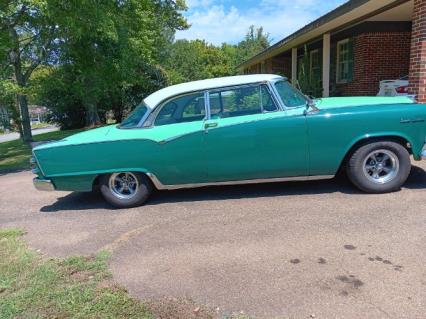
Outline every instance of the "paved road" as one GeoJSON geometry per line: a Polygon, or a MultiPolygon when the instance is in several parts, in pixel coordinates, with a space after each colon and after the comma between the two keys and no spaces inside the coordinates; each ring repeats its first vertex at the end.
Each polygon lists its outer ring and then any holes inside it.
{"type": "Polygon", "coordinates": [[[31,173],[25,172],[0,176],[0,226],[5,227],[24,227],[28,232],[26,238],[31,246],[50,256],[67,256],[77,254],[90,254],[105,248],[113,252],[111,266],[114,277],[133,294],[142,298],[185,297],[227,313],[241,310],[258,318],[308,318],[315,313],[315,318],[406,318],[413,319],[426,317],[426,161],[415,167],[406,186],[398,193],[382,195],[365,195],[356,191],[344,180],[303,183],[288,183],[160,192],[144,207],[126,210],[114,210],[109,208],[98,195],[61,192],[47,193],[32,191],[31,173]]]}
{"type": "MultiPolygon", "coordinates": [[[[20,138],[19,133],[14,133],[16,132],[12,133],[4,134],[0,135],[0,143],[9,141],[16,140],[20,138]]],[[[59,128],[54,126],[49,126],[49,127],[37,129],[32,130],[32,134],[33,136],[36,135],[51,132],[59,130],[59,128]]]]}

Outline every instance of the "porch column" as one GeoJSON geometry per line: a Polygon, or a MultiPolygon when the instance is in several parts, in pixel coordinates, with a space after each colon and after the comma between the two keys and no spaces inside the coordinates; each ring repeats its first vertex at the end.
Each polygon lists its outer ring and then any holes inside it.
{"type": "Polygon", "coordinates": [[[323,93],[323,97],[328,97],[330,93],[330,35],[331,34],[327,33],[323,35],[323,59],[322,64],[323,62],[322,71],[322,75],[323,93]]]}
{"type": "Polygon", "coordinates": [[[410,62],[409,85],[409,93],[417,96],[418,103],[426,103],[426,0],[414,0],[414,7],[413,14],[411,43],[410,62]]]}
{"type": "Polygon", "coordinates": [[[292,71],[291,78],[293,85],[296,85],[297,77],[297,48],[292,48],[292,71]]]}

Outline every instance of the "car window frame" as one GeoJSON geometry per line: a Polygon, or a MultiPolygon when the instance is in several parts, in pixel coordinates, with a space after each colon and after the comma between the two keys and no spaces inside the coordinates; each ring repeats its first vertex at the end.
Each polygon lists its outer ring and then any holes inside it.
{"type": "MultiPolygon", "coordinates": [[[[261,106],[261,112],[254,114],[264,114],[273,113],[284,110],[280,100],[278,100],[274,90],[269,81],[265,81],[263,82],[258,82],[240,85],[231,86],[214,88],[207,91],[207,98],[206,100],[208,104],[208,115],[207,119],[211,121],[210,94],[219,93],[226,91],[236,90],[245,88],[250,87],[257,87],[260,91],[263,84],[265,86],[268,92],[276,107],[276,110],[272,111],[265,111],[262,104],[261,106]]],[[[227,118],[232,118],[244,116],[248,115],[236,115],[238,116],[226,117],[227,118]]]]}
{"type": "MultiPolygon", "coordinates": [[[[142,124],[142,128],[148,128],[161,127],[159,126],[155,126],[155,121],[162,108],[169,102],[184,96],[196,94],[203,94],[204,96],[205,117],[201,122],[211,120],[210,105],[210,93],[213,93],[222,91],[248,87],[266,85],[267,89],[277,108],[275,111],[265,111],[257,114],[265,114],[277,112],[281,111],[285,111],[287,107],[283,103],[280,98],[273,85],[274,85],[275,81],[263,81],[261,82],[252,82],[254,83],[236,85],[219,87],[209,89],[187,92],[180,94],[175,95],[166,99],[153,109],[151,111],[144,120],[144,123],[142,124]]],[[[174,125],[175,124],[181,124],[179,123],[172,123],[163,125],[162,126],[174,125]]],[[[192,123],[190,122],[181,122],[184,123],[192,123]]]]}
{"type": "Polygon", "coordinates": [[[150,115],[150,116],[145,120],[150,122],[149,125],[145,125],[145,127],[155,127],[166,126],[170,125],[187,123],[200,122],[204,122],[207,118],[206,97],[206,93],[203,89],[199,91],[185,92],[186,93],[176,95],[169,98],[160,103],[157,107],[156,106],[150,115]],[[182,97],[191,95],[195,95],[198,94],[203,94],[204,102],[204,108],[205,112],[204,117],[202,120],[198,121],[192,121],[177,123],[173,123],[161,125],[155,125],[155,121],[156,121],[159,114],[165,105],[166,105],[174,100],[176,100],[182,97]]]}
{"type": "Polygon", "coordinates": [[[280,95],[276,87],[276,83],[284,81],[284,82],[288,82],[289,84],[293,86],[293,88],[297,90],[306,98],[306,102],[308,102],[308,100],[305,94],[298,89],[287,79],[281,79],[274,81],[269,84],[272,86],[274,94],[275,94],[277,99],[279,100],[281,105],[282,105],[283,110],[290,110],[294,109],[303,108],[304,106],[305,105],[295,106],[289,106],[285,104],[280,95]]]}

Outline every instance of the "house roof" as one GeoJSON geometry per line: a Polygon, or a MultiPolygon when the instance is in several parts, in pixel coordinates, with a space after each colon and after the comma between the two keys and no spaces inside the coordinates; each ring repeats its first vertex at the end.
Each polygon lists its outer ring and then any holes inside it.
{"type": "Polygon", "coordinates": [[[281,75],[261,74],[259,75],[247,75],[224,77],[203,80],[184,83],[167,87],[155,92],[147,97],[144,101],[147,106],[154,109],[158,104],[167,99],[174,96],[191,92],[212,89],[220,87],[225,87],[237,85],[242,85],[284,79],[281,75]]]}
{"type": "Polygon", "coordinates": [[[260,62],[277,54],[281,53],[299,45],[303,44],[328,32],[332,32],[339,29],[344,29],[347,25],[356,23],[360,20],[373,16],[411,0],[350,0],[345,3],[310,23],[273,45],[239,65],[238,68],[243,69],[247,67],[260,62]]]}

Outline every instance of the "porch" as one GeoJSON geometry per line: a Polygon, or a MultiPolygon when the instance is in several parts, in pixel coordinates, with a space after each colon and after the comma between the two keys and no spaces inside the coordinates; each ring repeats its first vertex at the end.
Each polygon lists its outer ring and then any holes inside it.
{"type": "Polygon", "coordinates": [[[316,96],[376,95],[379,90],[379,82],[383,80],[394,80],[408,76],[409,80],[409,92],[416,95],[419,102],[426,102],[426,0],[351,0],[308,25],[240,65],[240,69],[247,73],[273,73],[287,76],[294,83],[304,87],[306,93],[316,96]]]}

